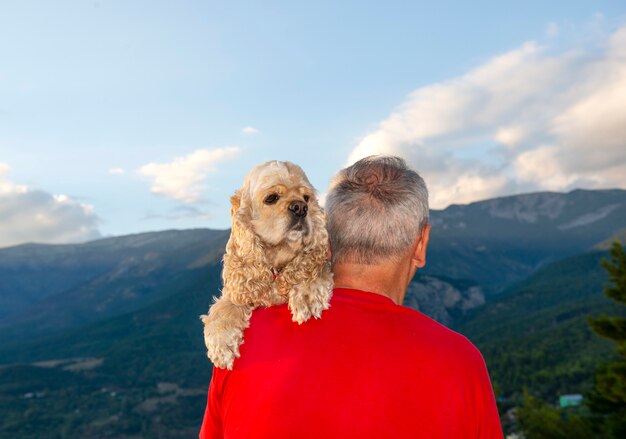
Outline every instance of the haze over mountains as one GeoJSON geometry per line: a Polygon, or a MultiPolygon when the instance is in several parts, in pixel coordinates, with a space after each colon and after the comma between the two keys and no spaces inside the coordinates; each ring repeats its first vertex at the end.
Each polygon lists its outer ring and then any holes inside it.
{"type": "MultiPolygon", "coordinates": [[[[220,261],[229,232],[202,229],[150,232],[97,240],[81,244],[56,245],[28,244],[0,249],[0,330],[11,337],[76,326],[138,309],[169,295],[168,282],[190,270],[220,261]]],[[[422,301],[421,309],[435,308],[445,301],[450,309],[458,305],[465,310],[484,303],[484,295],[496,294],[512,282],[523,279],[545,263],[588,250],[626,228],[626,190],[585,191],[577,190],[566,194],[545,192],[500,198],[463,205],[454,205],[444,210],[431,212],[432,233],[427,266],[419,275],[429,275],[410,290],[409,299],[416,307],[419,295],[431,297],[422,301]],[[445,298],[439,300],[437,292],[442,289],[449,291],[445,298]],[[464,288],[468,289],[471,299],[462,299],[464,288]],[[459,281],[468,285],[459,287],[459,281]]],[[[451,321],[439,310],[440,320],[446,323],[451,321]]]]}
{"type": "MultiPolygon", "coordinates": [[[[46,408],[52,425],[64,425],[82,437],[96,437],[104,428],[117,438],[123,425],[126,437],[190,437],[199,423],[211,366],[205,356],[198,315],[205,312],[213,295],[219,294],[221,256],[230,231],[195,229],[143,233],[68,245],[27,244],[0,249],[0,364],[0,409],[11,412],[12,426],[0,425],[0,434],[13,429],[14,437],[30,437],[16,426],[26,422],[19,410],[44,410],[36,400],[24,399],[24,393],[45,392],[47,398],[67,398],[49,380],[62,380],[78,394],[100,401],[97,412],[83,407],[86,399],[75,397],[59,404],[60,409],[46,408]],[[98,392],[105,387],[126,396],[122,407],[118,397],[104,400],[98,392]],[[164,383],[175,383],[177,391],[163,391],[164,383]],[[180,414],[176,420],[167,417],[172,411],[180,414]],[[74,410],[82,410],[83,416],[69,415],[74,410]],[[147,425],[141,424],[146,417],[153,420],[147,425]],[[63,359],[56,363],[32,363],[63,359]]],[[[585,315],[612,310],[610,302],[602,296],[602,285],[606,278],[598,263],[609,241],[626,233],[626,190],[578,190],[565,194],[547,192],[504,197],[431,212],[432,229],[426,270],[420,271],[407,291],[406,304],[467,335],[483,352],[495,383],[509,397],[528,384],[547,397],[585,383],[596,364],[611,353],[609,345],[593,337],[586,328],[585,315]]]]}

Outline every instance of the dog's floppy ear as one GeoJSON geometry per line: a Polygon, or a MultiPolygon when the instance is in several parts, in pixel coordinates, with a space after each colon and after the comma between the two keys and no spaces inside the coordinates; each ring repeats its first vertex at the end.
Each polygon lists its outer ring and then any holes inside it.
{"type": "Polygon", "coordinates": [[[264,251],[258,238],[251,228],[251,204],[249,200],[243,199],[248,192],[240,189],[231,198],[231,212],[232,226],[230,238],[227,244],[224,259],[224,268],[222,273],[223,285],[222,295],[229,297],[232,302],[239,305],[251,305],[269,304],[269,297],[265,299],[268,303],[264,303],[263,295],[267,295],[271,291],[272,273],[267,267],[264,251]]]}
{"type": "Polygon", "coordinates": [[[239,208],[241,204],[241,190],[237,190],[230,198],[231,205],[231,209],[230,213],[232,218],[235,215],[239,208]]]}

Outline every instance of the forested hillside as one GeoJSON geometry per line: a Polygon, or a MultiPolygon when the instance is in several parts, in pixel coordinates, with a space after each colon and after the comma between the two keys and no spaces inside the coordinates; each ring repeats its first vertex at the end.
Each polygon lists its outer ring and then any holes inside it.
{"type": "MultiPolygon", "coordinates": [[[[219,294],[222,250],[230,232],[195,229],[144,233],[69,245],[28,244],[0,249],[0,413],[0,438],[171,438],[196,437],[202,417],[211,370],[203,343],[199,315],[206,312],[212,296],[219,294]]],[[[576,191],[566,194],[542,193],[500,198],[432,212],[432,229],[426,269],[419,272],[409,287],[404,304],[426,314],[468,336],[482,350],[499,396],[514,404],[524,387],[551,402],[561,393],[580,393],[589,385],[595,366],[614,356],[610,344],[591,333],[586,321],[588,315],[615,314],[612,304],[601,294],[606,275],[599,263],[609,242],[626,230],[626,191],[576,191]]]]}
{"type": "Polygon", "coordinates": [[[569,258],[550,264],[525,280],[513,286],[496,299],[470,313],[455,328],[473,341],[483,353],[495,383],[505,397],[519,396],[525,387],[549,401],[555,401],[559,394],[580,393],[589,387],[595,367],[613,355],[613,348],[609,342],[598,337],[592,332],[587,321],[588,316],[604,313],[615,314],[616,306],[603,295],[603,286],[608,278],[599,261],[609,254],[604,251],[598,251],[569,258]]]}

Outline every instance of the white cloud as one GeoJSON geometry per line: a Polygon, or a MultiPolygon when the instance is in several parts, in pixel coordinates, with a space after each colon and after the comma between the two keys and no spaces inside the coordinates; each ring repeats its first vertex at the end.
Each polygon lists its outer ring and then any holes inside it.
{"type": "Polygon", "coordinates": [[[42,190],[32,189],[26,186],[13,183],[5,177],[9,170],[9,166],[0,162],[0,229],[0,248],[28,242],[47,243],[60,243],[81,242],[102,237],[97,227],[100,220],[94,213],[93,206],[75,201],[66,195],[54,195],[42,190]]]}
{"type": "Polygon", "coordinates": [[[441,208],[453,203],[467,202],[517,191],[542,190],[567,190],[577,187],[626,187],[626,48],[626,25],[612,34],[585,46],[558,52],[553,48],[529,42],[517,49],[496,57],[458,78],[420,88],[411,93],[403,104],[379,124],[378,129],[365,136],[349,155],[349,164],[369,154],[393,154],[402,156],[425,177],[430,189],[432,207],[441,208]]]}
{"type": "Polygon", "coordinates": [[[512,126],[508,127],[502,127],[497,130],[493,138],[499,143],[509,148],[514,148],[517,146],[525,139],[526,135],[524,128],[519,126],[512,126]]]}
{"type": "Polygon", "coordinates": [[[246,126],[242,130],[241,129],[242,133],[251,135],[252,134],[256,134],[260,132],[259,130],[251,126],[246,126]]]}
{"type": "Polygon", "coordinates": [[[199,149],[185,156],[175,158],[171,163],[149,163],[139,168],[137,172],[144,176],[152,178],[151,192],[187,203],[192,203],[200,201],[202,192],[204,188],[204,182],[210,172],[214,172],[218,163],[224,160],[232,158],[239,154],[240,149],[236,147],[226,147],[215,149],[199,149]]]}
{"type": "Polygon", "coordinates": [[[108,172],[109,174],[114,175],[121,175],[125,173],[125,170],[122,168],[117,167],[115,168],[110,168],[108,172]]]}
{"type": "Polygon", "coordinates": [[[8,173],[10,169],[8,165],[0,162],[0,196],[7,195],[13,193],[24,193],[28,190],[27,186],[14,184],[5,179],[4,175],[8,173]]]}

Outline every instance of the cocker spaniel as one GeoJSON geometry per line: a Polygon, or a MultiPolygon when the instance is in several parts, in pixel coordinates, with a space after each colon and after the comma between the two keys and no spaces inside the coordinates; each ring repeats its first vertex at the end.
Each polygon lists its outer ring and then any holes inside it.
{"type": "Polygon", "coordinates": [[[322,311],[328,309],[333,286],[328,257],[329,244],[324,213],[319,205],[313,188],[301,168],[291,162],[271,161],[257,166],[247,175],[242,186],[231,198],[232,229],[223,260],[224,264],[222,274],[223,286],[221,298],[215,300],[207,315],[200,316],[204,326],[204,337],[208,356],[216,367],[232,369],[235,358],[239,356],[239,347],[243,340],[244,329],[248,327],[251,314],[254,308],[287,303],[294,322],[301,324],[312,317],[320,318],[322,311]]]}

